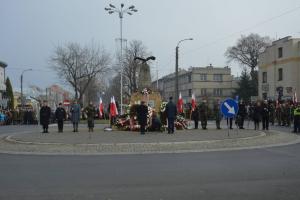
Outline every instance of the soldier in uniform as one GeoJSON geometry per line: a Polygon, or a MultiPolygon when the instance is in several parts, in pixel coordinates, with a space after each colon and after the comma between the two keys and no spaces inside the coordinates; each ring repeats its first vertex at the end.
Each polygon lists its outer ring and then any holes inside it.
{"type": "Polygon", "coordinates": [[[200,114],[200,118],[202,129],[205,129],[203,130],[207,129],[207,124],[208,110],[208,106],[207,106],[205,101],[203,101],[203,103],[201,105],[199,110],[200,114]]]}
{"type": "Polygon", "coordinates": [[[220,124],[222,117],[222,115],[220,109],[220,104],[219,102],[215,104],[213,110],[214,115],[216,122],[216,127],[217,129],[221,129],[220,124]]]}
{"type": "Polygon", "coordinates": [[[199,119],[199,108],[197,105],[194,110],[190,111],[192,112],[191,117],[194,122],[195,128],[196,129],[198,129],[199,119]]]}
{"type": "Polygon", "coordinates": [[[275,117],[275,110],[274,103],[273,102],[269,102],[269,113],[270,111],[269,119],[272,126],[274,125],[275,117]]]}
{"type": "Polygon", "coordinates": [[[264,101],[263,105],[262,103],[262,108],[261,110],[262,114],[262,118],[263,130],[268,130],[269,128],[269,114],[270,116],[269,107],[267,101],[264,101]]]}
{"type": "Polygon", "coordinates": [[[284,103],[281,110],[282,124],[282,126],[287,126],[288,124],[289,110],[287,103],[284,103]]]}
{"type": "Polygon", "coordinates": [[[247,113],[246,111],[246,107],[242,99],[239,104],[239,109],[237,114],[238,122],[239,129],[244,129],[244,121],[247,113]]]}
{"type": "Polygon", "coordinates": [[[58,126],[58,132],[63,132],[63,125],[64,121],[66,118],[66,112],[64,108],[62,107],[62,103],[59,103],[59,107],[57,108],[55,112],[55,116],[58,126]]]}
{"type": "Polygon", "coordinates": [[[87,122],[89,130],[89,132],[93,132],[94,126],[94,120],[96,112],[95,106],[94,108],[92,101],[91,103],[90,101],[90,103],[84,110],[85,114],[86,112],[87,118],[87,122]]]}
{"type": "Polygon", "coordinates": [[[49,106],[47,105],[47,101],[45,101],[44,100],[43,105],[40,110],[40,123],[43,127],[43,133],[48,133],[48,127],[51,114],[51,110],[49,106]]]}
{"type": "Polygon", "coordinates": [[[276,108],[276,117],[278,125],[279,126],[281,126],[282,120],[282,115],[281,117],[282,111],[282,106],[279,102],[276,108]]]}

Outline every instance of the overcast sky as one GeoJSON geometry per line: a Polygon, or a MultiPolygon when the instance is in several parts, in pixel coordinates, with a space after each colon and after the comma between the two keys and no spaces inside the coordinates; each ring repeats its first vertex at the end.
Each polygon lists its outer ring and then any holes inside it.
{"type": "MultiPolygon", "coordinates": [[[[119,6],[122,2],[127,6],[134,5],[139,11],[131,16],[127,15],[124,17],[123,30],[123,36],[128,40],[141,40],[151,53],[158,58],[152,66],[152,70],[156,71],[157,66],[160,77],[175,71],[175,48],[178,41],[182,39],[192,37],[194,41],[187,41],[180,44],[179,66],[186,69],[191,66],[198,67],[206,66],[211,63],[215,66],[223,67],[227,65],[224,53],[228,47],[234,45],[241,34],[247,35],[252,32],[273,38],[280,38],[290,35],[294,37],[300,37],[300,0],[294,0],[174,0],[153,0],[149,1],[143,0],[125,1],[87,0],[0,0],[1,5],[0,18],[0,59],[8,64],[7,73],[11,79],[15,88],[20,88],[20,76],[22,69],[33,68],[33,72],[27,72],[24,77],[25,87],[31,84],[45,87],[51,84],[60,82],[55,73],[49,70],[49,58],[52,54],[55,46],[71,42],[77,42],[83,45],[94,41],[102,46],[113,55],[118,47],[114,39],[119,38],[119,19],[117,15],[109,15],[103,9],[110,3],[119,6]]],[[[237,64],[231,62],[232,74],[237,75],[241,69],[237,64]]]]}

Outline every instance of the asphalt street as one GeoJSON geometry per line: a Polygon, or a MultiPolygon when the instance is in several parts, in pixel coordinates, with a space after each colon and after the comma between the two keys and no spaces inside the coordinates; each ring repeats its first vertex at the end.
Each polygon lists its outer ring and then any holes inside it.
{"type": "MultiPolygon", "coordinates": [[[[168,199],[205,199],[222,200],[226,199],[237,200],[245,199],[300,200],[300,144],[286,146],[251,150],[246,150],[219,152],[164,154],[128,155],[84,156],[74,156],[18,155],[0,154],[0,200],[20,199],[25,200],[76,199],[104,199],[108,200],[121,199],[157,199],[161,200],[168,199]]],[[[9,126],[1,128],[0,135],[23,131],[39,130],[39,126],[9,126]]],[[[278,127],[272,129],[281,129],[289,134],[290,129],[278,127]]]]}
{"type": "Polygon", "coordinates": [[[129,155],[97,156],[50,156],[14,155],[0,154],[0,199],[24,199],[28,200],[59,199],[135,199],[229,199],[252,199],[293,200],[300,199],[300,144],[283,147],[251,150],[220,152],[177,154],[129,155]]]}

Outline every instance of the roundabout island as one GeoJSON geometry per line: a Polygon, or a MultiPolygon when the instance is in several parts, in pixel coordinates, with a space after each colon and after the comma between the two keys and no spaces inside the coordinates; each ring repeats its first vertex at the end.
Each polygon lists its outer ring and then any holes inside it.
{"type": "Polygon", "coordinates": [[[166,132],[149,132],[142,136],[138,132],[114,130],[105,132],[104,128],[108,125],[102,125],[98,124],[95,128],[94,132],[88,132],[86,125],[80,125],[78,133],[73,133],[71,126],[66,126],[64,133],[57,133],[57,127],[54,125],[50,127],[50,133],[46,134],[42,134],[38,126],[34,126],[32,130],[20,131],[13,133],[2,135],[0,143],[0,152],[4,153],[19,154],[74,155],[99,155],[122,154],[144,154],[167,153],[205,152],[210,151],[221,151],[262,148],[292,144],[300,142],[300,137],[294,134],[289,134],[274,130],[266,132],[257,131],[250,129],[239,130],[235,129],[231,130],[226,129],[224,124],[220,130],[215,129],[213,123],[209,123],[207,130],[198,129],[182,130],[178,130],[173,134],[166,134],[166,132]]]}

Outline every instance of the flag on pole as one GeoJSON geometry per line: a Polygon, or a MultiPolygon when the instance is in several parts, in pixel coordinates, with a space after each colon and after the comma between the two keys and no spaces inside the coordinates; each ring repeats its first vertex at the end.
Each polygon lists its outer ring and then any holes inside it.
{"type": "Polygon", "coordinates": [[[196,95],[192,94],[191,105],[192,103],[192,111],[194,111],[196,107],[196,101],[195,96],[196,95]]]}
{"type": "Polygon", "coordinates": [[[117,115],[118,115],[117,105],[116,107],[116,105],[114,95],[111,99],[110,108],[110,114],[113,118],[114,117],[117,115]]]}
{"type": "Polygon", "coordinates": [[[102,118],[104,114],[104,109],[102,99],[100,96],[99,107],[99,118],[102,118]]]}
{"type": "Polygon", "coordinates": [[[183,100],[180,92],[179,97],[177,104],[177,109],[178,113],[183,113],[183,100]]]}

